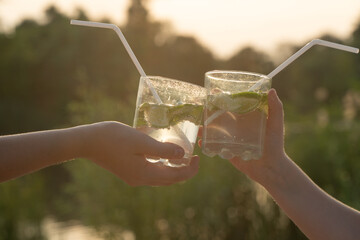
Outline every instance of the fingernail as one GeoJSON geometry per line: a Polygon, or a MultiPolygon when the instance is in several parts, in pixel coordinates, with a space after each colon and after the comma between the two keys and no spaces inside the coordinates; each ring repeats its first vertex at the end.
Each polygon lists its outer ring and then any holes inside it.
{"type": "Polygon", "coordinates": [[[183,157],[185,153],[183,149],[181,148],[175,148],[174,153],[174,157],[181,158],[183,157]]]}
{"type": "Polygon", "coordinates": [[[276,90],[274,89],[270,89],[269,93],[270,91],[270,97],[273,99],[277,98],[276,97],[276,90]]]}

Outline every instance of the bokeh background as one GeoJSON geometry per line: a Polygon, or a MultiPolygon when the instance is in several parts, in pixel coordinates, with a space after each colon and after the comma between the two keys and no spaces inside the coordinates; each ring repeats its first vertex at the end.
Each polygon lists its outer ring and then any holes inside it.
{"type": "MultiPolygon", "coordinates": [[[[40,19],[33,16],[22,18],[12,28],[2,24],[0,32],[0,135],[73,126],[105,120],[116,120],[132,125],[139,75],[115,33],[108,30],[76,27],[69,24],[71,18],[115,23],[120,26],[147,74],[165,76],[203,85],[204,72],[215,69],[244,70],[266,74],[307,42],[315,37],[360,48],[360,11],[351,24],[341,26],[342,9],[337,16],[340,28],[349,29],[346,33],[320,32],[304,38],[297,42],[286,39],[274,50],[265,51],[256,44],[239,44],[236,50],[229,48],[225,42],[205,43],[201,38],[206,35],[196,35],[174,30],[168,20],[157,20],[152,13],[154,1],[129,0],[123,7],[121,22],[105,16],[101,18],[92,17],[82,8],[69,12],[61,10],[55,6],[48,6],[40,19]],[[222,46],[228,50],[221,52],[222,46]]],[[[83,159],[47,168],[38,172],[0,184],[0,239],[122,239],[126,240],[145,239],[230,239],[307,239],[276,205],[263,188],[237,171],[225,160],[205,157],[198,148],[195,152],[201,156],[201,164],[199,174],[187,182],[168,187],[130,187],[110,173],[83,159]]],[[[360,208],[360,56],[318,46],[312,49],[274,78],[273,84],[284,104],[286,132],[286,152],[320,187],[336,198],[355,208],[360,208]]],[[[229,38],[236,35],[233,31],[222,31],[220,26],[218,34],[229,38]]],[[[9,0],[0,0],[0,21],[6,14],[1,9],[9,0]]],[[[194,3],[200,19],[206,6],[200,6],[194,3]]],[[[249,35],[260,30],[250,26],[249,35]]],[[[310,22],[303,18],[303,25],[309,26],[310,22]]]]}

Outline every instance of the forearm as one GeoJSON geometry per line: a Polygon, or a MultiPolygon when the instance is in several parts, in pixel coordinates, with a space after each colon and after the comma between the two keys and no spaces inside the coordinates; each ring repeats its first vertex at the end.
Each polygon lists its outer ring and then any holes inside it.
{"type": "Polygon", "coordinates": [[[0,137],[0,182],[8,180],[40,169],[48,166],[56,164],[78,157],[85,157],[86,153],[84,144],[86,144],[87,135],[86,126],[80,126],[78,127],[55,130],[37,132],[21,134],[5,136],[0,137]]]}
{"type": "Polygon", "coordinates": [[[323,191],[315,184],[311,180],[297,165],[285,156],[280,162],[279,167],[268,172],[266,181],[264,181],[264,186],[272,196],[279,206],[285,211],[288,216],[302,231],[309,239],[324,239],[328,240],[335,239],[358,239],[360,235],[360,214],[357,210],[352,209],[336,200],[323,191]]]}

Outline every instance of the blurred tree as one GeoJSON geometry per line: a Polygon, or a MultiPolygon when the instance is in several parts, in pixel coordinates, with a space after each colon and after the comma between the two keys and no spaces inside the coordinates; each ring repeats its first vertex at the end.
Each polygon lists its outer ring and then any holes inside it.
{"type": "Polygon", "coordinates": [[[242,49],[232,57],[225,63],[229,70],[237,70],[246,71],[264,74],[266,75],[271,72],[274,68],[274,65],[271,60],[270,57],[263,53],[259,52],[253,48],[251,47],[246,47],[242,49]]]}
{"type": "Polygon", "coordinates": [[[41,175],[38,174],[34,176],[26,176],[20,179],[7,182],[0,185],[0,239],[7,239],[11,240],[20,239],[32,240],[43,239],[43,230],[41,224],[46,212],[45,205],[46,193],[44,184],[45,182],[41,175]]]}
{"type": "MultiPolygon", "coordinates": [[[[90,225],[95,227],[109,239],[117,239],[122,231],[129,230],[141,239],[306,239],[262,189],[232,168],[228,162],[217,158],[211,159],[201,155],[202,161],[199,174],[190,181],[167,188],[152,188],[148,187],[130,188],[117,178],[87,161],[83,160],[52,168],[15,180],[0,185],[0,239],[42,239],[41,221],[46,214],[53,214],[57,217],[77,218],[90,225]]],[[[70,18],[51,6],[46,12],[47,21],[41,24],[31,19],[25,20],[15,28],[12,34],[0,33],[0,115],[0,134],[46,129],[105,120],[116,120],[132,124],[139,75],[120,41],[112,30],[82,28],[69,25],[70,18]]],[[[356,147],[359,141],[360,73],[358,56],[318,46],[311,50],[274,78],[273,84],[284,101],[287,131],[287,151],[320,186],[344,202],[358,208],[359,190],[359,153],[356,147]]],[[[147,74],[160,75],[203,85],[204,72],[215,69],[231,69],[257,72],[266,74],[274,69],[274,63],[267,55],[251,47],[242,48],[229,59],[219,60],[194,37],[175,35],[166,23],[153,21],[144,1],[132,0],[126,22],[121,28],[147,74]]],[[[336,42],[360,46],[360,25],[358,25],[349,41],[325,35],[320,38],[336,42]]],[[[80,9],[73,18],[89,20],[84,12],[80,9]]],[[[290,55],[303,46],[288,45],[290,55]]]]}
{"type": "Polygon", "coordinates": [[[167,76],[171,76],[176,79],[178,79],[200,85],[203,85],[204,79],[204,73],[214,69],[217,63],[210,51],[200,45],[196,39],[192,37],[176,36],[177,37],[170,38],[164,45],[159,57],[160,61],[158,67],[159,71],[162,75],[167,76]],[[160,70],[159,66],[162,66],[160,70]]]}
{"type": "MultiPolygon", "coordinates": [[[[354,31],[351,37],[350,42],[353,46],[355,46],[359,47],[360,45],[360,19],[359,22],[356,26],[354,31]]],[[[356,62],[355,69],[358,75],[360,75],[360,61],[359,56],[357,59],[356,57],[356,62]]]]}

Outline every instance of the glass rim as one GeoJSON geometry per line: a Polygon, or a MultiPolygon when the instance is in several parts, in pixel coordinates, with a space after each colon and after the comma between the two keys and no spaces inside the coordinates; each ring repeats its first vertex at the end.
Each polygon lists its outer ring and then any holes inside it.
{"type": "Polygon", "coordinates": [[[195,87],[201,89],[205,89],[204,87],[196,84],[180,80],[166,77],[154,75],[149,75],[151,76],[141,76],[140,78],[141,80],[145,80],[147,78],[151,80],[155,80],[156,81],[157,79],[173,82],[177,82],[177,83],[186,85],[195,87]]]}
{"type": "Polygon", "coordinates": [[[263,74],[245,71],[227,70],[213,70],[205,73],[205,76],[213,80],[225,81],[240,82],[238,81],[247,82],[256,82],[266,79],[270,81],[273,78],[268,77],[268,76],[263,74]],[[245,75],[249,75],[257,77],[259,77],[259,79],[258,80],[248,81],[244,80],[228,79],[219,77],[215,77],[211,75],[216,73],[219,74],[230,74],[245,75]]]}

